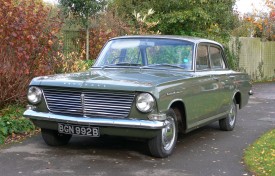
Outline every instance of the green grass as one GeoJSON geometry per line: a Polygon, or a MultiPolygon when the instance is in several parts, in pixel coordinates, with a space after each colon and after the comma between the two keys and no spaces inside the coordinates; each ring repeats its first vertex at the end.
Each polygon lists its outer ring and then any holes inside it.
{"type": "Polygon", "coordinates": [[[262,136],[245,151],[244,160],[250,171],[254,173],[258,176],[275,176],[275,129],[273,129],[262,136]]]}
{"type": "Polygon", "coordinates": [[[11,105],[1,109],[0,110],[0,144],[4,144],[7,137],[11,135],[22,134],[24,134],[32,131],[36,129],[35,128],[32,122],[29,120],[23,117],[22,116],[22,115],[24,111],[26,109],[22,107],[17,105],[11,105]]]}

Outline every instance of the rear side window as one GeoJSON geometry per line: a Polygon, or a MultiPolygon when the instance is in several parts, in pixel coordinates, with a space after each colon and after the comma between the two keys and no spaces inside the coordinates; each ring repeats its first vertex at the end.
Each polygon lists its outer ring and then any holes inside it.
{"type": "Polygon", "coordinates": [[[201,70],[210,69],[209,57],[208,50],[208,46],[206,45],[199,45],[198,48],[197,52],[196,67],[197,70],[201,70]]]}
{"type": "Polygon", "coordinates": [[[216,69],[223,69],[225,67],[224,60],[222,54],[222,50],[220,48],[212,46],[210,46],[209,53],[210,54],[211,68],[216,69]]]}

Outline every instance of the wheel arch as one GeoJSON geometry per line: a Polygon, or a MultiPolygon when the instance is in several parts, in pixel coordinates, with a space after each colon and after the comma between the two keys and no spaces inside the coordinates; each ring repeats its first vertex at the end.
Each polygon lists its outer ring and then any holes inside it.
{"type": "Polygon", "coordinates": [[[240,110],[242,107],[241,98],[241,94],[238,90],[237,93],[236,91],[233,97],[233,100],[237,101],[236,102],[236,104],[238,104],[240,110]]]}
{"type": "Polygon", "coordinates": [[[169,108],[175,109],[176,107],[180,112],[180,117],[177,116],[177,117],[179,132],[184,132],[187,128],[186,121],[187,123],[186,118],[186,108],[184,102],[181,100],[175,100],[170,104],[169,108]]]}

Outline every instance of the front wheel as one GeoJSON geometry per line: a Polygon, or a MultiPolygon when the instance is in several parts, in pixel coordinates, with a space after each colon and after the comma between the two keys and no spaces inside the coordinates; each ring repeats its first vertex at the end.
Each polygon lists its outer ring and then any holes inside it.
{"type": "Polygon", "coordinates": [[[148,146],[149,144],[149,149],[152,155],[153,156],[161,158],[167,157],[167,156],[171,155],[175,147],[177,140],[178,128],[175,111],[173,109],[169,109],[169,110],[167,113],[167,119],[165,120],[166,126],[162,129],[159,132],[157,136],[150,140],[149,139],[148,146]]]}
{"type": "Polygon", "coordinates": [[[60,146],[68,144],[68,143],[70,140],[72,136],[73,135],[68,134],[64,134],[60,133],[59,132],[55,130],[51,130],[42,128],[41,130],[42,136],[42,137],[47,145],[52,146],[60,146]]]}
{"type": "Polygon", "coordinates": [[[235,100],[233,100],[229,110],[228,116],[227,114],[226,118],[219,120],[219,125],[221,130],[228,131],[232,131],[234,128],[236,123],[237,111],[237,105],[235,100]]]}

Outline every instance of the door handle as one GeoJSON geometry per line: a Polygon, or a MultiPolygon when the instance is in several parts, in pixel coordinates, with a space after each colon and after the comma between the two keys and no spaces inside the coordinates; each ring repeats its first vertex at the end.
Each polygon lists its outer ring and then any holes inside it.
{"type": "Polygon", "coordinates": [[[213,77],[214,80],[219,81],[219,78],[215,77],[213,77]]]}

